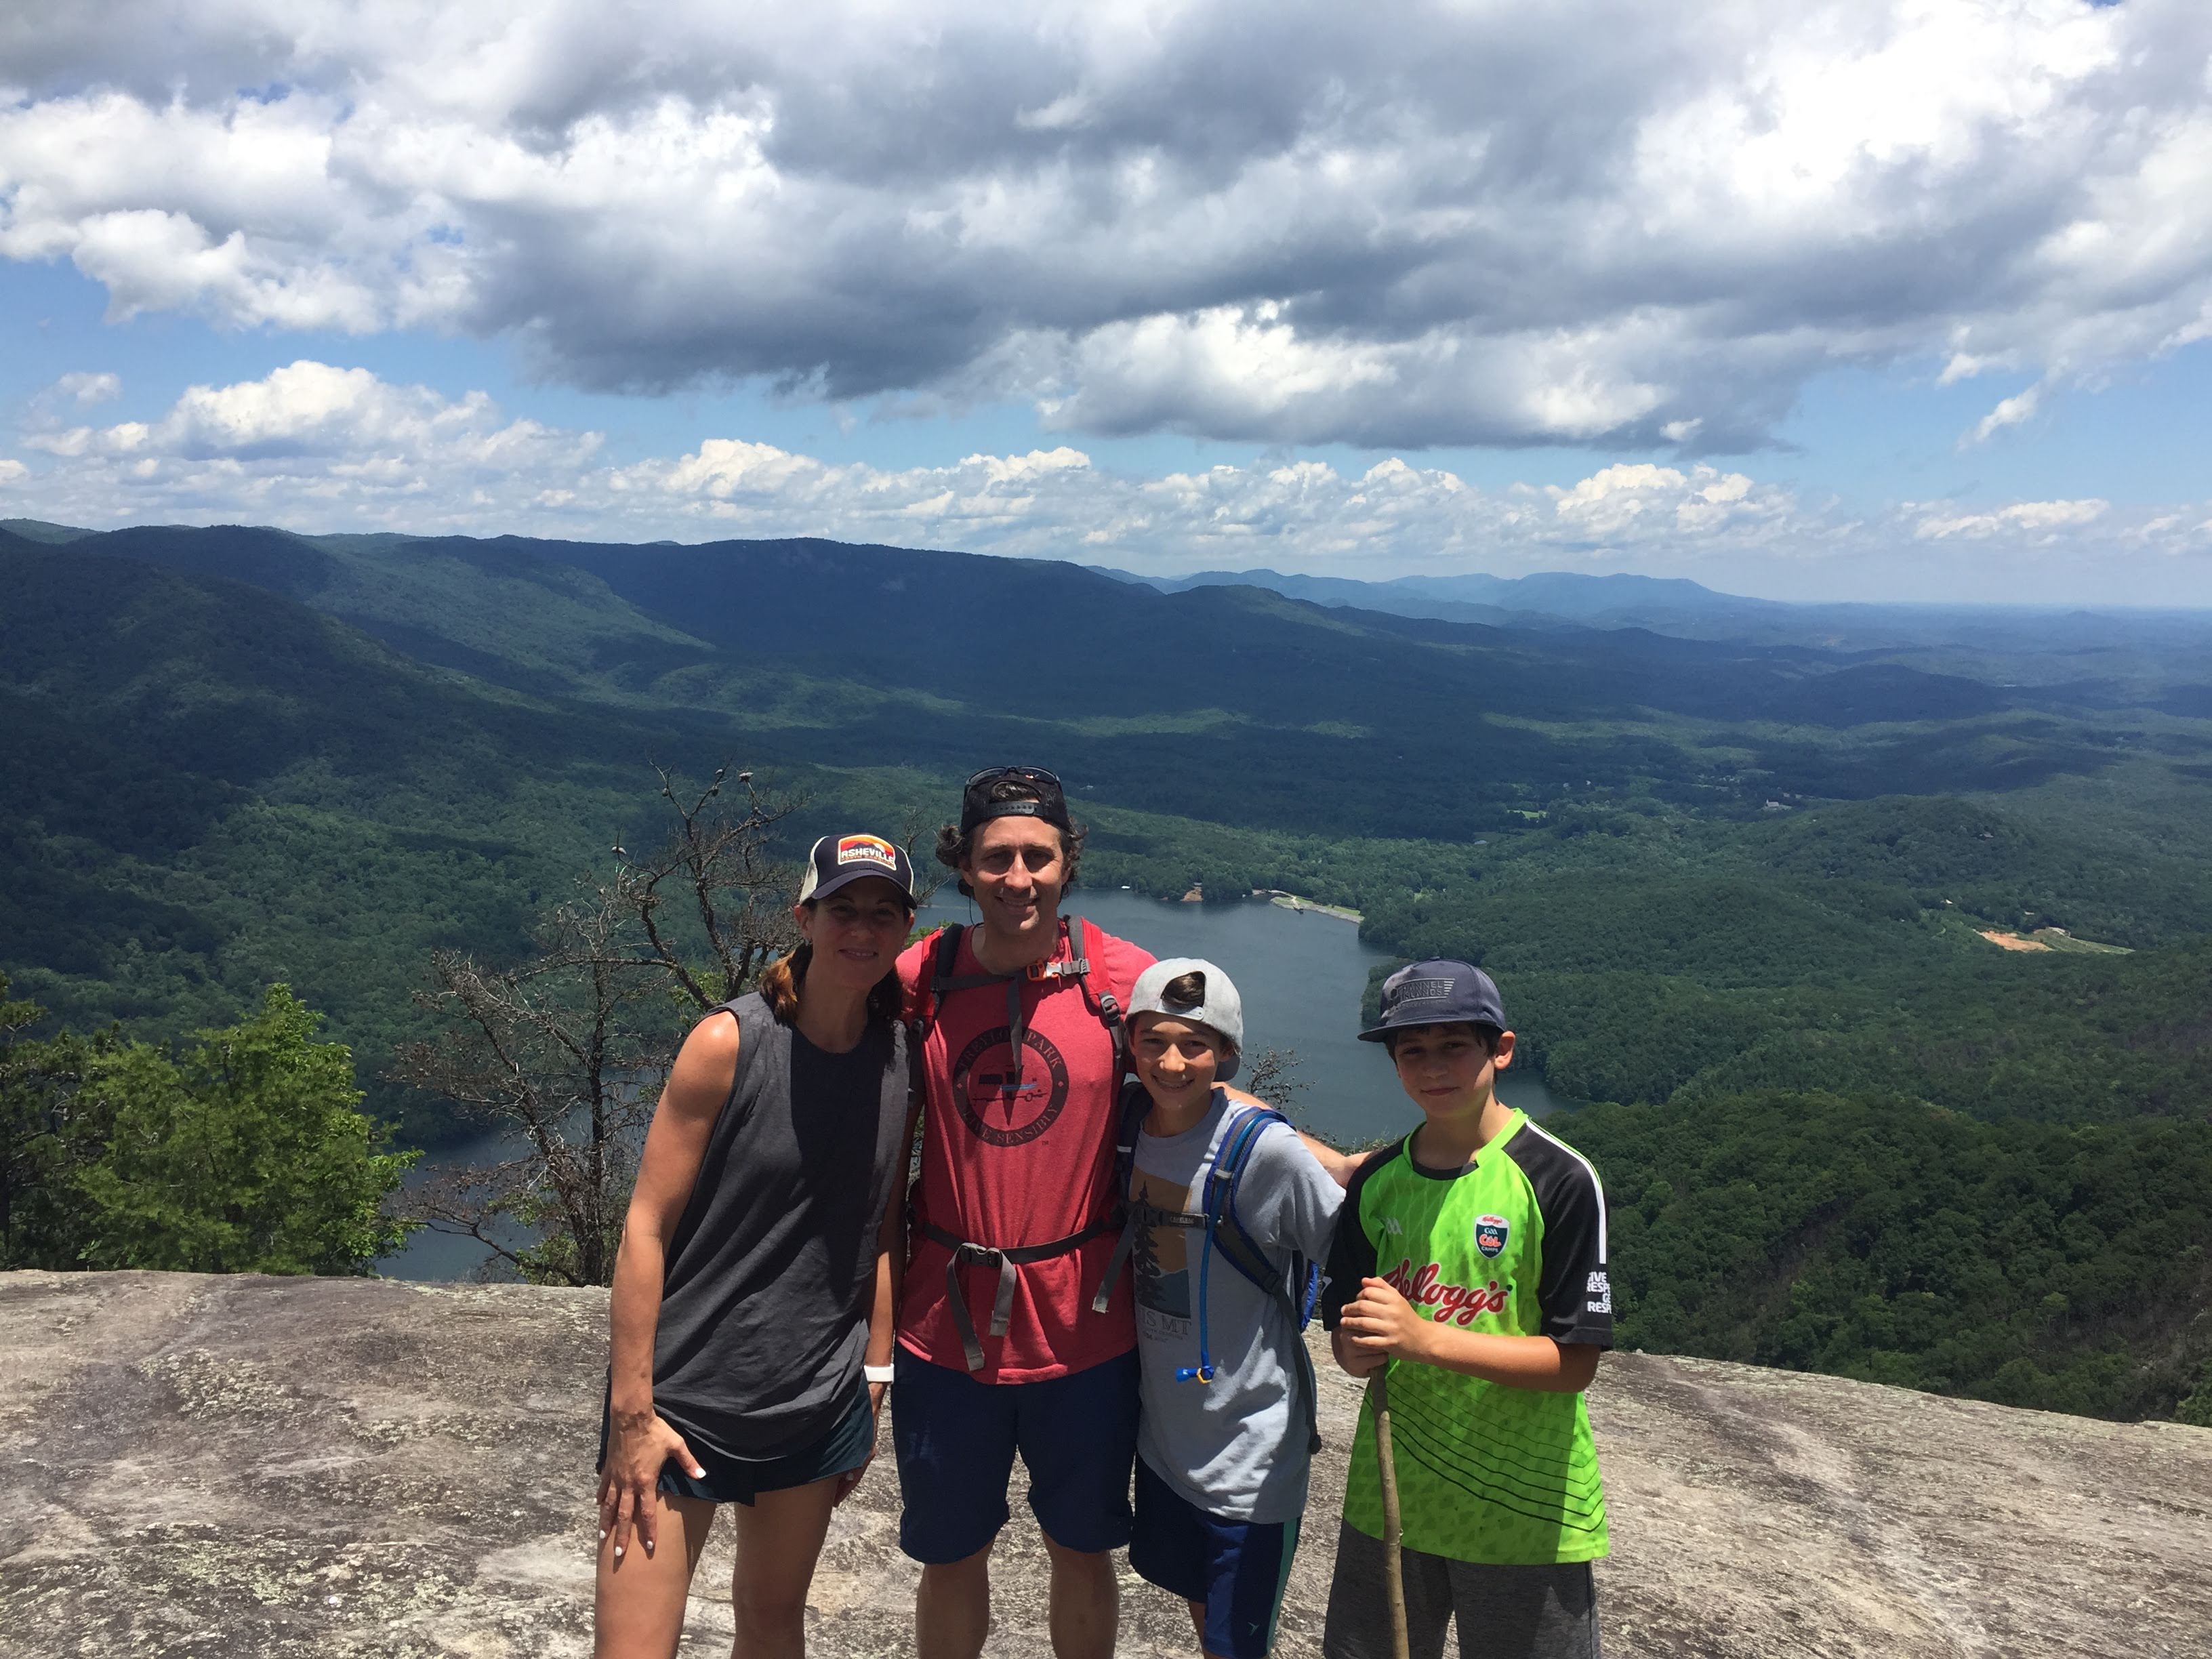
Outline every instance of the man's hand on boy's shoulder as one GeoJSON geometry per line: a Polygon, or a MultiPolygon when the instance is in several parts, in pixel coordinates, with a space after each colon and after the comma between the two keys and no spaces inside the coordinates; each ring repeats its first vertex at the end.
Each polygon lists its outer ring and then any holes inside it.
{"type": "Polygon", "coordinates": [[[1302,1145],[1339,1186],[1348,1189],[1364,1163],[1374,1155],[1373,1150],[1347,1154],[1302,1130],[1298,1132],[1302,1145]]]}

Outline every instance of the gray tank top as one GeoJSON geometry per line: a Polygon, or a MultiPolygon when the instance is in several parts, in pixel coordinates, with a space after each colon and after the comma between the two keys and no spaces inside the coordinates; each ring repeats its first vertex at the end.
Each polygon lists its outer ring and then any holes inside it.
{"type": "Polygon", "coordinates": [[[754,993],[724,1006],[738,1020],[740,1048],[732,1093],[714,1125],[693,1192],[668,1248],[653,1370],[656,1410],[695,1445],[750,1460],[785,1455],[827,1433],[853,1405],[860,1381],[879,1225],[894,1179],[902,1173],[908,1084],[904,1029],[874,1020],[850,1054],[828,1054],[778,1020],[754,993]]]}

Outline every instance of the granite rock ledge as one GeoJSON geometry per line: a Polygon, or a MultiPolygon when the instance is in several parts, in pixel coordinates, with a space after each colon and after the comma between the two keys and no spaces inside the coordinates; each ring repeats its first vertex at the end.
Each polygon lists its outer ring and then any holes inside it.
{"type": "MultiPolygon", "coordinates": [[[[589,1652],[592,1471],[604,1364],[605,1293],[532,1288],[143,1273],[0,1275],[0,1656],[569,1656],[589,1652]]],[[[2160,1424],[2117,1425],[1745,1366],[1632,1354],[1608,1356],[1592,1395],[1616,1552],[1599,1570],[1607,1653],[1729,1659],[1780,1655],[2142,1659],[2212,1655],[2212,1431],[2160,1424]]],[[[909,1654],[913,1568],[896,1549],[896,1488],[885,1461],[838,1516],[812,1595],[811,1651],[836,1658],[909,1654]]],[[[1316,1654],[1356,1390],[1325,1369],[1322,1459],[1278,1651],[1297,1659],[1316,1654]]],[[[1000,1615],[988,1652],[1012,1659],[1045,1654],[1042,1548],[1019,1504],[996,1562],[1000,1615]]],[[[1126,1576],[1123,1653],[1186,1656],[1194,1651],[1182,1608],[1126,1576]]],[[[684,1651],[727,1651],[726,1540],[708,1547],[684,1651]]]]}

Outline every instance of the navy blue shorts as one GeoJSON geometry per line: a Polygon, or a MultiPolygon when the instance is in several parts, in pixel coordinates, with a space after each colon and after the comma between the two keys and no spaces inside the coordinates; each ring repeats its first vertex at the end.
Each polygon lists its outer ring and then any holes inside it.
{"type": "MultiPolygon", "coordinates": [[[[864,1383],[835,1426],[817,1438],[789,1453],[767,1459],[745,1459],[722,1453],[690,1436],[686,1442],[706,1476],[696,1479],[672,1460],[665,1462],[656,1484],[660,1493],[719,1504],[735,1503],[750,1506],[760,1493],[798,1487],[860,1468],[866,1464],[874,1444],[874,1420],[864,1383]]],[[[599,1464],[603,1471],[610,1433],[610,1416],[604,1403],[599,1464]]]]}
{"type": "Polygon", "coordinates": [[[1131,1568],[1146,1580],[1204,1609],[1204,1650],[1224,1659],[1265,1659],[1271,1649],[1298,1535],[1298,1522],[1266,1523],[1217,1516],[1195,1506],[1140,1460],[1136,1466],[1134,1522],[1128,1553],[1131,1568]]]}
{"type": "Polygon", "coordinates": [[[902,1500],[899,1546],[907,1555],[927,1565],[963,1561],[989,1545],[1011,1516],[1006,1498],[1018,1449],[1030,1475],[1029,1504],[1049,1540],[1067,1550],[1094,1553],[1123,1547],[1130,1539],[1129,1484],[1137,1431],[1139,1370],[1135,1351],[1081,1370],[1036,1382],[991,1384],[921,1359],[901,1346],[895,1354],[896,1380],[891,1394],[894,1442],[902,1500]]]}

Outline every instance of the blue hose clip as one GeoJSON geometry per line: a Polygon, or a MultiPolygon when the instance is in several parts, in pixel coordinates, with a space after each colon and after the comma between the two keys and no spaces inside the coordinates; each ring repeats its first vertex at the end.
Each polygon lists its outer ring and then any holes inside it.
{"type": "Polygon", "coordinates": [[[1176,1381],[1210,1383],[1217,1375],[1216,1368],[1212,1364],[1208,1344],[1207,1313],[1210,1264],[1212,1253],[1212,1228],[1210,1223],[1200,1245],[1200,1253],[1197,1308],[1200,1352],[1200,1363],[1197,1366],[1177,1368],[1176,1381]]]}

